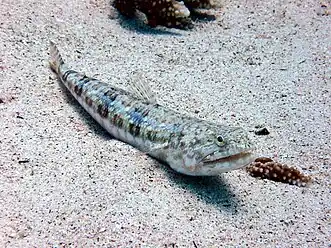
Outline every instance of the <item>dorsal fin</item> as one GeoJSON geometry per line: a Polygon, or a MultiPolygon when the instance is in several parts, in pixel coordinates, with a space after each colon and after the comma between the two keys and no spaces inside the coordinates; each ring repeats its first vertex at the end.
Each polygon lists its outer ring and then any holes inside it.
{"type": "Polygon", "coordinates": [[[135,72],[132,73],[132,80],[130,80],[129,85],[129,91],[137,97],[147,102],[152,103],[157,103],[155,95],[152,90],[147,78],[140,72],[135,71],[135,72]]]}

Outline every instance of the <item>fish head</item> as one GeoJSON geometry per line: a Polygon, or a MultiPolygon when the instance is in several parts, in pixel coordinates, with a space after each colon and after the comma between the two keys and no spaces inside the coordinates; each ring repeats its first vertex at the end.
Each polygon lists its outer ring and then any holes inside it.
{"type": "Polygon", "coordinates": [[[173,152],[174,156],[170,157],[169,165],[175,170],[186,175],[201,176],[210,176],[218,174],[243,167],[254,161],[255,157],[253,153],[254,147],[248,137],[247,133],[244,129],[237,127],[231,127],[213,124],[211,123],[198,122],[183,129],[177,139],[177,149],[173,152]]]}

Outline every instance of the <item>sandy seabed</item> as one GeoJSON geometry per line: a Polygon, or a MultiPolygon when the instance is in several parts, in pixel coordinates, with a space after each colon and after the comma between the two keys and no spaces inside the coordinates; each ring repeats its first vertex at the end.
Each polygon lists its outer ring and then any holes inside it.
{"type": "Polygon", "coordinates": [[[190,31],[160,28],[152,30],[135,21],[127,21],[119,17],[107,0],[71,1],[1,0],[0,12],[0,247],[331,247],[331,178],[330,174],[331,154],[331,30],[330,1],[305,0],[279,1],[224,1],[215,12],[217,20],[209,22],[197,21],[190,31]],[[75,69],[108,82],[125,88],[130,81],[143,77],[148,80],[161,103],[172,108],[215,122],[242,127],[249,131],[257,148],[257,153],[297,167],[315,180],[310,187],[303,188],[250,177],[245,170],[238,170],[215,177],[197,178],[179,175],[129,145],[113,139],[81,108],[48,67],[49,40],[55,41],[69,65],[75,69]],[[257,126],[267,127],[271,133],[266,136],[255,136],[254,131],[257,126]]]}

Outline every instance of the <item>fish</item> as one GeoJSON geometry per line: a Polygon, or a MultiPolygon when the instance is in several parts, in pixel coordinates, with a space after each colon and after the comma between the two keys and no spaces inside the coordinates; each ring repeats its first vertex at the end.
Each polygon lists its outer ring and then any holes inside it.
{"type": "Polygon", "coordinates": [[[51,40],[50,45],[50,67],[78,102],[111,136],[136,148],[142,152],[168,165],[174,170],[179,173],[191,176],[211,176],[241,168],[254,161],[254,146],[245,130],[240,127],[223,125],[178,112],[170,108],[159,104],[156,100],[150,86],[138,82],[132,83],[130,91],[101,81],[69,68],[62,58],[56,44],[51,40]]]}
{"type": "Polygon", "coordinates": [[[186,0],[182,1],[170,0],[114,0],[113,5],[122,15],[130,18],[134,17],[137,10],[141,12],[146,16],[148,24],[152,27],[161,26],[165,26],[169,28],[192,28],[193,26],[190,14],[192,12],[196,13],[198,9],[208,9],[213,7],[214,3],[210,0],[186,0]]]}

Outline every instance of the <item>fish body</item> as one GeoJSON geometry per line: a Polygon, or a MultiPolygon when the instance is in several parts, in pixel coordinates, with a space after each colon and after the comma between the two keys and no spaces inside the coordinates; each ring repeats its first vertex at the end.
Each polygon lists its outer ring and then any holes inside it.
{"type": "Polygon", "coordinates": [[[198,176],[209,176],[240,168],[254,161],[254,156],[251,152],[253,147],[244,130],[240,128],[224,126],[182,114],[159,104],[155,101],[100,81],[68,68],[64,62],[55,44],[51,42],[51,53],[50,66],[75,98],[90,115],[115,138],[131,145],[159,160],[167,164],[176,171],[187,175],[198,176]]]}

